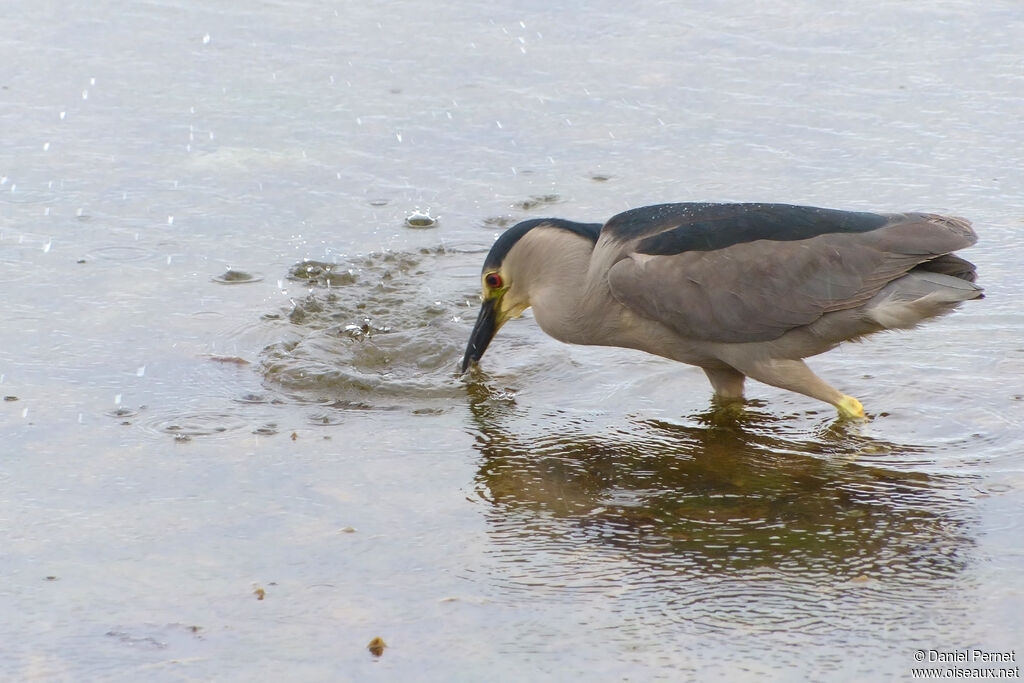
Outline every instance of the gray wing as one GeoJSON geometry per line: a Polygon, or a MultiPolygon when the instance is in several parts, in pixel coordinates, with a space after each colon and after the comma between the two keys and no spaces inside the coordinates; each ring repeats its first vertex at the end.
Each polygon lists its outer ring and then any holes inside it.
{"type": "MultiPolygon", "coordinates": [[[[972,244],[977,239],[966,220],[928,214],[887,215],[879,227],[861,232],[826,232],[803,239],[760,239],[736,243],[715,250],[644,253],[644,240],[635,240],[630,244],[618,243],[618,260],[607,272],[612,296],[639,315],[659,321],[688,338],[717,342],[751,342],[772,340],[794,328],[809,324],[828,312],[858,307],[877,293],[883,286],[922,263],[972,244]]],[[[609,236],[605,247],[616,249],[615,236],[609,236]]],[[[664,232],[683,228],[675,225],[664,232]]]]}

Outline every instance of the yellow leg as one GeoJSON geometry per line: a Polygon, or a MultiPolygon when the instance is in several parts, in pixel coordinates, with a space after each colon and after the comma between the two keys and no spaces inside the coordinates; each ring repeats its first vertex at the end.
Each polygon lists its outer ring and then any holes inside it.
{"type": "Polygon", "coordinates": [[[847,395],[843,395],[835,405],[841,418],[866,418],[862,404],[856,399],[847,395]]]}

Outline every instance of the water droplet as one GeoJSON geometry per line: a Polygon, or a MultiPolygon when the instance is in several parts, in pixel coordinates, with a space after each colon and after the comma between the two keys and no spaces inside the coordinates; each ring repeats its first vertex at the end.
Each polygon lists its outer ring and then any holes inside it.
{"type": "Polygon", "coordinates": [[[84,420],[83,417],[83,413],[78,413],[78,422],[79,424],[83,424],[84,420]]]}
{"type": "Polygon", "coordinates": [[[82,98],[83,100],[87,100],[89,95],[89,93],[88,89],[83,89],[82,94],[82,98]]]}
{"type": "Polygon", "coordinates": [[[168,225],[173,225],[174,220],[174,216],[173,215],[169,215],[167,221],[168,225]]]}
{"type": "Polygon", "coordinates": [[[28,412],[28,407],[24,408],[21,414],[22,418],[27,418],[28,412]]]}
{"type": "Polygon", "coordinates": [[[42,251],[47,254],[50,250],[52,246],[52,237],[44,246],[43,244],[42,251]]]}
{"type": "Polygon", "coordinates": [[[122,400],[122,393],[121,395],[120,393],[115,395],[114,400],[115,405],[120,405],[122,400]]]}
{"type": "Polygon", "coordinates": [[[402,134],[401,132],[397,132],[396,135],[397,140],[400,144],[402,141],[402,134]]]}
{"type": "Polygon", "coordinates": [[[500,129],[504,128],[503,127],[500,121],[496,120],[495,122],[498,128],[500,129]]]}
{"type": "Polygon", "coordinates": [[[65,120],[66,116],[66,111],[61,111],[59,114],[59,119],[61,120],[65,120]]]}
{"type": "Polygon", "coordinates": [[[90,80],[90,85],[95,86],[96,84],[96,79],[95,77],[91,77],[90,80]]]}
{"type": "Polygon", "coordinates": [[[202,39],[203,44],[205,45],[210,43],[211,37],[209,33],[205,33],[202,39]]]}
{"type": "Polygon", "coordinates": [[[43,151],[48,151],[50,147],[50,143],[49,142],[45,142],[42,147],[43,151]]]}
{"type": "Polygon", "coordinates": [[[44,216],[48,216],[50,215],[51,207],[45,207],[44,212],[44,216]]]}
{"type": "Polygon", "coordinates": [[[143,377],[145,374],[146,366],[144,365],[139,367],[136,371],[136,376],[139,377],[143,377]]]}

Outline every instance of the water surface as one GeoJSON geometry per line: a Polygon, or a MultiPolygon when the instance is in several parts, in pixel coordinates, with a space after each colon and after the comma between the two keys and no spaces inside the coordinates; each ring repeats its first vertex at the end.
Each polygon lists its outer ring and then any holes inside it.
{"type": "Polygon", "coordinates": [[[897,680],[909,677],[916,649],[1023,649],[1024,521],[1024,316],[1018,272],[1023,257],[1024,15],[1013,2],[872,3],[841,11],[802,1],[738,6],[652,2],[481,6],[464,2],[386,2],[343,7],[313,0],[248,4],[150,1],[19,5],[0,24],[0,285],[0,430],[2,678],[16,680],[394,680],[897,680]],[[503,329],[474,375],[455,374],[476,312],[480,262],[497,233],[521,219],[551,215],[598,222],[625,208],[664,201],[781,201],[851,209],[944,211],[972,218],[982,240],[965,255],[976,262],[988,297],[919,330],[875,338],[811,360],[820,375],[865,403],[871,423],[837,426],[830,407],[757,384],[743,416],[716,413],[702,372],[626,350],[568,347],[545,337],[527,315],[503,329]],[[366,649],[376,636],[388,644],[379,658],[366,649]]]}

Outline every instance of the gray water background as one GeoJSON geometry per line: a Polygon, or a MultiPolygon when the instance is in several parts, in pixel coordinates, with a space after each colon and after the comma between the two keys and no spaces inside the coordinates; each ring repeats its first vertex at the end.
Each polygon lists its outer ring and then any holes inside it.
{"type": "Polygon", "coordinates": [[[0,678],[11,680],[903,680],[921,649],[1024,650],[1024,317],[1020,265],[1024,260],[1024,7],[1015,2],[521,2],[98,2],[5,3],[0,38],[0,395],[0,678]],[[472,382],[455,376],[477,305],[480,262],[497,232],[520,219],[549,215],[598,222],[626,208],[665,201],[777,201],[866,210],[931,210],[970,217],[981,241],[965,255],[977,263],[988,297],[915,332],[887,335],[812,360],[819,374],[865,403],[871,423],[838,428],[827,405],[754,384],[746,418],[721,424],[701,371],[623,350],[567,347],[545,337],[528,317],[503,329],[472,382]],[[403,220],[418,208],[440,218],[434,229],[411,230],[403,220]],[[378,635],[389,645],[378,659],[365,646],[378,635]],[[229,271],[254,276],[238,285],[221,282],[229,271]]]}

